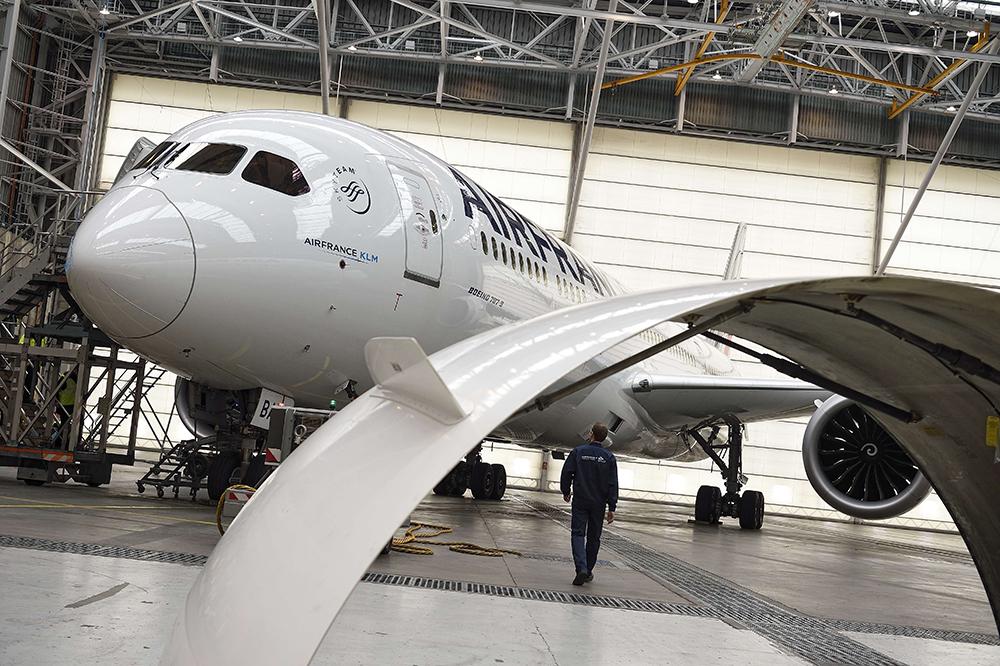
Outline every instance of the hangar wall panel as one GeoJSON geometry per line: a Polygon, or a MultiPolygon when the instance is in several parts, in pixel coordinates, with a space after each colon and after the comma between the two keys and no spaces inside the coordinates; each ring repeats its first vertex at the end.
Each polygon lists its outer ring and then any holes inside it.
{"type": "Polygon", "coordinates": [[[100,188],[105,189],[110,187],[125,157],[137,139],[144,136],[156,142],[189,124],[202,118],[224,112],[255,109],[281,109],[321,112],[321,101],[318,95],[284,92],[115,74],[111,90],[105,138],[100,161],[100,188]]]}
{"type": "Polygon", "coordinates": [[[876,196],[877,162],[872,158],[600,127],[595,131],[573,243],[622,281],[632,287],[672,286],[721,278],[739,223],[749,225],[742,277],[770,277],[796,275],[834,275],[865,272],[869,266],[876,196]]]}
{"type": "Polygon", "coordinates": [[[524,215],[553,232],[561,235],[565,216],[573,137],[572,127],[565,123],[364,101],[352,101],[348,107],[348,118],[392,133],[411,142],[459,169],[495,195],[503,199],[524,215]]]}
{"type": "MultiPolygon", "coordinates": [[[[956,166],[940,166],[889,265],[888,273],[916,275],[994,286],[1000,285],[1000,172],[956,166]]],[[[928,164],[894,161],[889,163],[883,223],[883,252],[887,249],[919,185],[925,176],[928,164]]]]}

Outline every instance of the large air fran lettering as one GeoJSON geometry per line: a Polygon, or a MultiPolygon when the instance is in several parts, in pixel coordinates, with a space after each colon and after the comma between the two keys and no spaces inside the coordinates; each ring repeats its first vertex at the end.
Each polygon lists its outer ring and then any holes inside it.
{"type": "Polygon", "coordinates": [[[589,269],[586,263],[570,248],[564,245],[543,229],[452,167],[449,166],[463,196],[465,216],[470,220],[475,220],[474,209],[486,217],[494,231],[519,247],[525,248],[540,261],[552,267],[551,256],[557,264],[560,272],[582,285],[589,285],[599,294],[608,295],[614,292],[600,274],[589,269]]]}

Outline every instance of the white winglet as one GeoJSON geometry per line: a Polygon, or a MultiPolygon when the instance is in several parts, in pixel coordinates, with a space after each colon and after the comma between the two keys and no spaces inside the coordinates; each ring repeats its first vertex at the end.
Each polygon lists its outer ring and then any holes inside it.
{"type": "Polygon", "coordinates": [[[416,339],[408,337],[380,337],[371,339],[365,346],[365,357],[368,368],[377,385],[376,389],[383,397],[409,406],[445,424],[451,425],[463,420],[472,410],[463,406],[445,384],[416,339]]]}

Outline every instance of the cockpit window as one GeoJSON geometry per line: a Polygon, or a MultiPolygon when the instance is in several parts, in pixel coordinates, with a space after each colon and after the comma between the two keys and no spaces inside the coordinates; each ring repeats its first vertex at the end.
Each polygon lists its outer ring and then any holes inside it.
{"type": "Polygon", "coordinates": [[[185,147],[178,157],[181,161],[175,168],[179,170],[223,175],[231,173],[248,149],[242,146],[227,144],[214,144],[194,143],[185,147]]]}
{"type": "Polygon", "coordinates": [[[247,181],[292,196],[298,196],[309,192],[310,188],[304,176],[298,166],[292,161],[278,155],[264,151],[259,151],[252,158],[242,173],[242,178],[247,181]]]}
{"type": "Polygon", "coordinates": [[[141,160],[133,166],[132,170],[141,169],[143,170],[148,168],[158,160],[166,153],[175,147],[178,143],[167,141],[161,143],[157,146],[147,155],[141,160]]]}

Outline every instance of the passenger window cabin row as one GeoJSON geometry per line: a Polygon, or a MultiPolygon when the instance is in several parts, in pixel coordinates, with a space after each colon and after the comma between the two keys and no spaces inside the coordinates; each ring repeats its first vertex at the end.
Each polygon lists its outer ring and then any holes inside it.
{"type": "MultiPolygon", "coordinates": [[[[541,266],[530,256],[526,257],[523,253],[515,250],[513,246],[509,248],[502,240],[499,244],[494,236],[488,238],[485,232],[481,231],[480,243],[484,256],[490,257],[492,248],[492,255],[495,260],[500,261],[506,266],[519,271],[540,284],[550,287],[550,280],[545,266],[541,266]]],[[[577,303],[581,303],[590,299],[588,291],[557,274],[552,278],[555,287],[560,295],[577,303]]]]}
{"type": "MultiPolygon", "coordinates": [[[[163,142],[134,166],[132,170],[146,170],[152,168],[171,168],[181,171],[190,171],[218,175],[229,175],[248,152],[246,147],[232,144],[163,142]]],[[[293,197],[308,193],[310,188],[298,165],[291,160],[267,151],[257,151],[249,161],[241,173],[241,178],[246,181],[293,197]]]]}

